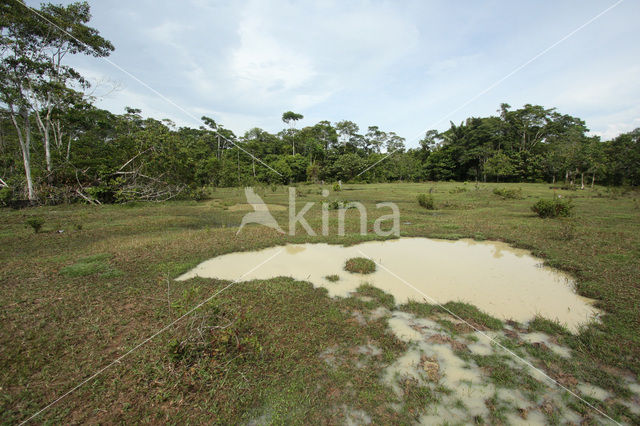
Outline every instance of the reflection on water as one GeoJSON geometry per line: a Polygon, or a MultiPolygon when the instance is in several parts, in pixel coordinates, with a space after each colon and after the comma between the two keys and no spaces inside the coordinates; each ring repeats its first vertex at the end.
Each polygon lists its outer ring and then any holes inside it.
{"type": "Polygon", "coordinates": [[[592,300],[574,294],[572,279],[565,273],[540,265],[542,261],[525,250],[513,248],[502,242],[463,240],[454,241],[419,238],[403,238],[395,240],[367,242],[348,247],[324,244],[306,244],[275,247],[253,252],[240,252],[223,255],[206,261],[177,279],[184,280],[197,276],[233,280],[265,279],[280,276],[288,276],[298,280],[310,281],[315,286],[325,287],[331,296],[347,296],[365,281],[393,295],[399,304],[410,300],[443,303],[450,301],[466,301],[499,318],[526,322],[538,314],[550,319],[557,319],[573,330],[580,324],[589,320],[597,311],[591,305],[592,300]],[[374,274],[365,275],[353,274],[342,269],[347,258],[364,256],[372,258],[381,265],[374,274]],[[341,278],[336,282],[329,282],[325,277],[334,273],[341,278]],[[249,274],[243,274],[278,253],[279,254],[249,274]]]}

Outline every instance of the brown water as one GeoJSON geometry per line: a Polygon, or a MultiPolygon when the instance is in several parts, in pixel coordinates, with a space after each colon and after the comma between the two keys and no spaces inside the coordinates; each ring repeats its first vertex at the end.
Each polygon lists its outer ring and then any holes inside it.
{"type": "Polygon", "coordinates": [[[464,240],[451,241],[422,238],[402,238],[396,240],[368,242],[348,247],[324,244],[307,244],[279,246],[258,251],[230,253],[207,260],[177,279],[184,280],[197,276],[242,281],[287,276],[326,288],[331,296],[347,296],[363,283],[369,283],[393,295],[398,304],[411,300],[441,303],[460,301],[471,303],[480,309],[498,318],[527,322],[537,314],[550,319],[557,319],[574,332],[579,325],[592,319],[597,313],[590,300],[575,294],[571,277],[564,273],[542,265],[542,260],[534,257],[526,250],[512,248],[505,243],[484,241],[464,240]],[[371,257],[379,264],[376,272],[368,275],[352,274],[342,268],[349,257],[371,257]],[[325,277],[334,273],[341,278],[336,282],[329,282],[325,277]]]}

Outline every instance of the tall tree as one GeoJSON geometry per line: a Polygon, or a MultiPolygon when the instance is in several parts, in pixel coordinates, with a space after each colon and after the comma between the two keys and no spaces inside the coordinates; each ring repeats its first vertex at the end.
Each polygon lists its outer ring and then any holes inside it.
{"type": "Polygon", "coordinates": [[[46,4],[36,14],[30,12],[27,6],[14,1],[1,3],[2,13],[0,47],[1,60],[0,71],[0,102],[6,106],[17,133],[23,157],[28,196],[31,201],[36,199],[31,172],[31,163],[32,115],[43,136],[47,169],[51,171],[50,133],[52,126],[54,108],[63,106],[63,99],[69,99],[67,92],[71,89],[70,85],[75,84],[85,88],[87,83],[77,71],[69,66],[63,65],[63,59],[68,54],[84,54],[97,57],[106,56],[114,49],[111,43],[99,36],[98,31],[86,25],[91,17],[88,3],[84,2],[72,3],[65,7],[46,4]]]}
{"type": "Polygon", "coordinates": [[[293,131],[295,127],[295,123],[305,117],[302,114],[296,113],[292,111],[288,111],[282,114],[282,121],[290,126],[290,134],[292,142],[292,155],[295,155],[295,136],[293,131]]]}

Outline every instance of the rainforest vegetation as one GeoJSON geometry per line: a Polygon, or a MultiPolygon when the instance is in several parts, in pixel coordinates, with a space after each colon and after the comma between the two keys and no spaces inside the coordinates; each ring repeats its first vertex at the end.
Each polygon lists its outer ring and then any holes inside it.
{"type": "Polygon", "coordinates": [[[275,134],[256,127],[239,136],[211,117],[203,117],[200,127],[178,127],[168,119],[144,118],[141,110],[128,107],[121,115],[95,107],[89,82],[66,62],[70,55],[108,56],[115,47],[88,24],[91,17],[88,3],[82,2],[62,6],[43,4],[38,15],[25,13],[15,1],[2,2],[0,88],[0,202],[5,205],[19,201],[46,204],[79,201],[96,203],[200,197],[204,186],[224,187],[305,182],[336,181],[369,183],[404,181],[558,182],[562,185],[583,187],[597,183],[611,185],[640,185],[640,128],[607,141],[591,135],[584,120],[543,106],[528,104],[516,109],[503,102],[492,117],[471,117],[460,123],[451,123],[447,131],[427,130],[417,147],[406,148],[406,138],[375,125],[364,128],[349,120],[335,122],[323,121],[302,127],[297,125],[305,116],[292,110],[282,114],[283,130],[275,134]]]}

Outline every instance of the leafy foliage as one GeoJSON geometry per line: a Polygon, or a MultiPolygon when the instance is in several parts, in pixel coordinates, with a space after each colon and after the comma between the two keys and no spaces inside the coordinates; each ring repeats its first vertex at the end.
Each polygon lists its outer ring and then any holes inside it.
{"type": "Polygon", "coordinates": [[[33,216],[26,219],[26,224],[30,226],[34,231],[34,233],[38,233],[41,229],[45,222],[45,220],[41,217],[33,216]]]}
{"type": "Polygon", "coordinates": [[[532,211],[542,218],[568,217],[572,215],[574,207],[570,200],[564,200],[557,198],[550,200],[546,200],[542,199],[536,202],[531,208],[532,211]]]}
{"type": "Polygon", "coordinates": [[[434,201],[434,200],[431,194],[418,194],[417,197],[417,201],[420,206],[424,208],[429,210],[433,210],[435,208],[434,201]]]}
{"type": "Polygon", "coordinates": [[[90,84],[66,62],[71,55],[108,56],[114,47],[89,25],[91,17],[89,5],[83,1],[64,6],[43,3],[39,12],[74,36],[47,31],[46,23],[31,14],[25,14],[23,5],[11,1],[3,7],[4,31],[1,39],[0,94],[0,133],[4,136],[0,156],[0,176],[8,186],[3,185],[0,201],[3,205],[26,199],[48,204],[78,201],[93,203],[120,203],[135,200],[164,200],[174,198],[204,199],[206,194],[196,188],[243,186],[259,184],[286,185],[298,182],[379,182],[435,180],[536,182],[564,180],[565,187],[596,183],[640,185],[640,128],[603,143],[597,137],[587,136],[587,128],[583,120],[539,105],[527,104],[518,109],[502,103],[498,116],[469,118],[443,132],[428,130],[417,148],[406,149],[403,137],[374,125],[362,131],[356,123],[346,120],[333,123],[325,120],[299,129],[294,126],[305,116],[289,110],[281,116],[287,128],[275,134],[254,127],[240,137],[212,118],[202,116],[203,126],[197,128],[177,127],[171,121],[143,117],[141,110],[127,107],[122,115],[96,108],[85,92],[90,84]]]}
{"type": "Polygon", "coordinates": [[[504,199],[522,199],[523,197],[522,190],[521,188],[513,189],[505,188],[501,187],[497,187],[493,189],[493,194],[497,195],[503,198],[504,199]]]}

